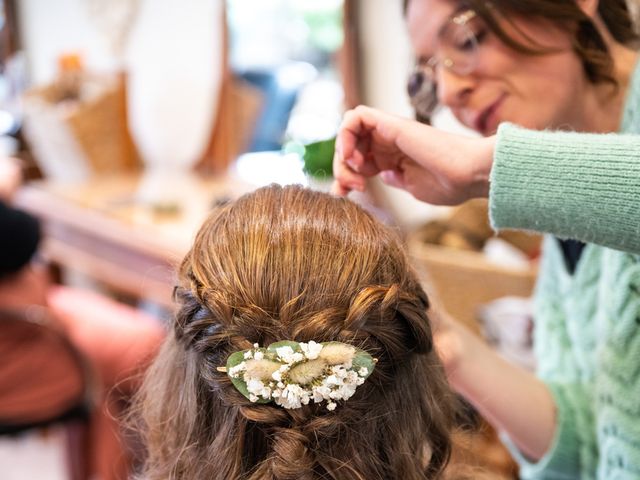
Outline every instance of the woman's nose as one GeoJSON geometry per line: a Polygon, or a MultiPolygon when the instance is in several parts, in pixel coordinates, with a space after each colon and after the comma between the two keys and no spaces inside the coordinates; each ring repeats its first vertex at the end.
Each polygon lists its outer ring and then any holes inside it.
{"type": "Polygon", "coordinates": [[[476,80],[472,75],[460,75],[446,68],[439,68],[437,76],[437,88],[439,104],[451,108],[463,106],[475,88],[476,80]]]}

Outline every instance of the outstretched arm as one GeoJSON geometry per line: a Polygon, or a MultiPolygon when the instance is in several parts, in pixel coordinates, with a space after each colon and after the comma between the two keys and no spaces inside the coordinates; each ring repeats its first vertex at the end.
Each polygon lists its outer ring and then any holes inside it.
{"type": "Polygon", "coordinates": [[[364,190],[366,178],[379,174],[386,183],[407,190],[417,198],[426,202],[441,205],[454,205],[475,197],[488,196],[488,183],[493,153],[493,137],[481,139],[464,137],[443,132],[429,126],[410,120],[387,114],[371,108],[361,106],[346,113],[338,136],[334,160],[335,192],[343,195],[352,190],[364,190]]]}
{"type": "Polygon", "coordinates": [[[436,331],[436,345],[444,364],[451,386],[472,404],[482,416],[498,429],[505,432],[516,446],[525,456],[534,461],[541,459],[551,446],[556,429],[556,406],[550,391],[544,383],[529,372],[506,361],[487,345],[463,326],[451,320],[442,319],[436,331]]]}
{"type": "Polygon", "coordinates": [[[636,218],[640,202],[640,135],[570,133],[526,130],[509,124],[502,124],[496,136],[484,138],[470,138],[441,131],[414,121],[387,114],[371,108],[361,106],[346,113],[338,135],[334,161],[335,193],[343,195],[352,190],[364,190],[366,178],[379,174],[385,183],[408,191],[420,200],[437,205],[455,205],[475,197],[489,197],[492,225],[498,229],[507,228],[526,229],[598,244],[634,253],[640,253],[640,221],[636,218]]]}
{"type": "Polygon", "coordinates": [[[490,208],[494,228],[513,228],[533,230],[602,245],[634,253],[640,253],[640,220],[637,215],[640,204],[640,135],[606,134],[591,134],[567,132],[542,132],[529,130],[503,123],[498,132],[493,167],[491,175],[490,208]]]}

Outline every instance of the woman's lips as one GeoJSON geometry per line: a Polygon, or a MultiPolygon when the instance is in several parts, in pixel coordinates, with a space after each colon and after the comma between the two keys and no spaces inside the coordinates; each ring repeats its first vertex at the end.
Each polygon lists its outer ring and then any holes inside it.
{"type": "Polygon", "coordinates": [[[506,97],[506,94],[502,94],[500,97],[480,113],[476,118],[473,124],[475,130],[485,135],[494,133],[497,128],[498,120],[497,111],[506,97]]]}

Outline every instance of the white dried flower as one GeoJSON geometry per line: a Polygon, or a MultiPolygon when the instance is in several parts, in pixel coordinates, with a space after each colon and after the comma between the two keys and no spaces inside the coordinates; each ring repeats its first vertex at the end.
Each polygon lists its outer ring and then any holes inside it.
{"type": "Polygon", "coordinates": [[[264,388],[264,383],[258,379],[254,379],[250,378],[248,379],[244,378],[246,379],[247,390],[251,393],[255,395],[258,395],[264,388]]]}
{"type": "MultiPolygon", "coordinates": [[[[282,391],[279,398],[276,401],[276,403],[288,409],[293,409],[302,407],[302,398],[305,393],[303,389],[299,385],[293,384],[288,384],[282,391]]],[[[307,404],[308,402],[308,394],[307,397],[307,404]]]]}
{"type": "Polygon", "coordinates": [[[260,379],[264,381],[272,379],[272,374],[280,368],[281,364],[279,363],[264,359],[262,360],[252,359],[246,361],[245,373],[245,377],[260,379]]]}
{"type": "Polygon", "coordinates": [[[325,360],[318,359],[312,360],[301,363],[290,369],[289,374],[289,378],[291,382],[303,385],[311,383],[322,375],[326,366],[325,360]]]}
{"type": "Polygon", "coordinates": [[[335,409],[337,405],[335,402],[328,402],[326,409],[330,411],[336,410],[335,409]]]}
{"type": "Polygon", "coordinates": [[[349,369],[352,361],[355,354],[355,348],[349,345],[338,343],[329,343],[323,347],[318,356],[326,361],[330,365],[347,364],[349,369]]]}
{"type": "Polygon", "coordinates": [[[306,358],[310,360],[314,360],[318,358],[319,354],[323,348],[323,345],[312,340],[307,343],[300,343],[301,350],[302,350],[306,358]]]}
{"type": "Polygon", "coordinates": [[[313,399],[315,403],[320,403],[321,401],[330,399],[331,389],[327,386],[323,384],[312,388],[313,399]]]}
{"type": "Polygon", "coordinates": [[[367,368],[365,367],[361,367],[358,371],[358,375],[362,377],[366,377],[367,376],[369,372],[367,368]]]}
{"type": "Polygon", "coordinates": [[[337,386],[341,384],[342,382],[340,378],[339,378],[334,374],[332,374],[327,377],[323,383],[324,383],[328,386],[337,386]]]}
{"type": "Polygon", "coordinates": [[[246,364],[244,361],[232,367],[228,370],[228,375],[233,378],[237,378],[239,377],[241,372],[243,372],[246,368],[246,364]]]}
{"type": "Polygon", "coordinates": [[[264,353],[261,351],[256,351],[254,355],[254,359],[257,360],[263,360],[264,358],[264,353]]]}
{"type": "Polygon", "coordinates": [[[276,348],[276,352],[279,359],[286,363],[290,364],[294,362],[293,361],[292,358],[294,354],[294,350],[289,346],[282,346],[284,347],[280,347],[276,348]]]}
{"type": "Polygon", "coordinates": [[[331,369],[335,376],[341,379],[347,378],[346,377],[348,373],[347,369],[342,365],[337,365],[339,366],[333,366],[332,369],[331,369]]]}

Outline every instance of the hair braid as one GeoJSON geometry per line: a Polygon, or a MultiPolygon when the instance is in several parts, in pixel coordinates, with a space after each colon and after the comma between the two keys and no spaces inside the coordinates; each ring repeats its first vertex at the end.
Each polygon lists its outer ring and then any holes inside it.
{"type": "Polygon", "coordinates": [[[295,187],[268,186],[214,212],[201,229],[181,268],[181,285],[174,294],[180,306],[173,322],[173,331],[149,373],[139,398],[143,433],[149,452],[143,478],[150,480],[213,478],[263,480],[364,480],[378,478],[402,478],[408,480],[430,480],[438,478],[448,460],[451,447],[449,435],[453,419],[452,396],[432,344],[425,293],[418,284],[396,235],[348,200],[295,187]],[[379,360],[375,369],[350,399],[331,412],[322,404],[309,404],[290,411],[273,404],[253,403],[235,388],[229,377],[218,370],[234,352],[250,348],[255,342],[263,346],[282,340],[327,342],[340,341],[362,348],[379,360]]]}

